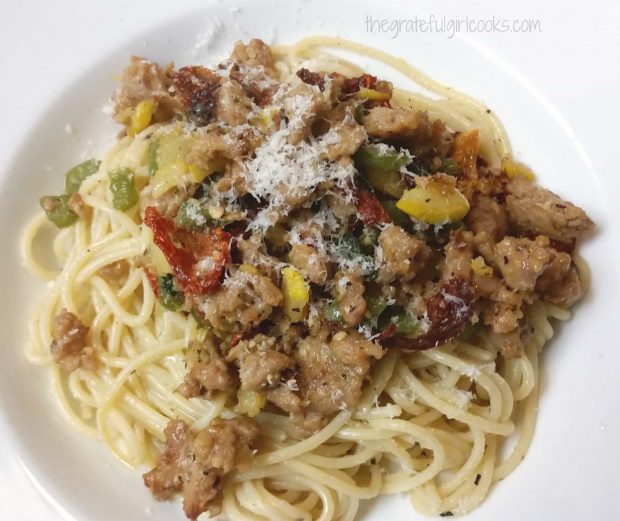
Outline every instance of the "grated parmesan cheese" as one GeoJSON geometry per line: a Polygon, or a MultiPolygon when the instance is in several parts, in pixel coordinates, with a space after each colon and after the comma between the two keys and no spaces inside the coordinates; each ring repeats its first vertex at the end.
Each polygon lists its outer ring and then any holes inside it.
{"type": "Polygon", "coordinates": [[[206,219],[201,211],[201,207],[200,202],[195,199],[188,199],[185,204],[184,210],[187,217],[197,226],[202,226],[206,224],[206,219]]]}
{"type": "Polygon", "coordinates": [[[225,288],[232,289],[230,288],[244,289],[251,285],[255,283],[257,279],[257,275],[242,271],[238,270],[233,273],[228,275],[224,280],[222,284],[225,288]]]}
{"type": "Polygon", "coordinates": [[[276,220],[269,217],[269,210],[286,211],[293,199],[305,198],[321,184],[326,183],[337,187],[346,192],[351,192],[355,170],[352,165],[333,163],[321,159],[321,155],[325,148],[318,140],[304,141],[294,146],[286,141],[291,132],[288,127],[284,127],[270,136],[266,143],[257,149],[255,157],[247,166],[246,179],[249,191],[255,198],[269,200],[268,211],[263,210],[258,222],[252,223],[256,227],[273,224],[276,220]]]}

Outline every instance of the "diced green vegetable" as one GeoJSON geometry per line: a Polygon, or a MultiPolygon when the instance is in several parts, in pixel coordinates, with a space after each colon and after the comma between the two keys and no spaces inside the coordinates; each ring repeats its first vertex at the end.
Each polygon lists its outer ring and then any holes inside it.
{"type": "Polygon", "coordinates": [[[392,323],[396,324],[396,335],[409,335],[417,332],[419,327],[419,323],[417,319],[404,312],[399,314],[392,318],[392,323]]]}
{"type": "Polygon", "coordinates": [[[335,250],[336,256],[342,260],[342,264],[346,265],[348,263],[353,264],[362,268],[362,275],[369,280],[373,280],[377,275],[377,270],[373,269],[374,264],[372,256],[363,253],[360,243],[356,237],[348,233],[339,238],[335,245],[335,250]]]}
{"type": "Polygon", "coordinates": [[[355,108],[354,114],[354,118],[357,123],[361,125],[366,114],[366,110],[363,103],[359,103],[355,108]]]}
{"type": "Polygon", "coordinates": [[[75,166],[68,171],[65,176],[65,193],[70,194],[78,192],[81,185],[85,179],[99,170],[100,161],[94,159],[90,159],[75,166]]]}
{"type": "Polygon", "coordinates": [[[364,279],[367,281],[375,281],[379,274],[379,270],[375,268],[375,269],[366,270],[366,271],[363,275],[364,279]]]}
{"type": "Polygon", "coordinates": [[[119,168],[109,173],[110,183],[110,190],[112,193],[112,203],[115,208],[122,211],[126,211],[132,207],[138,202],[139,194],[135,185],[133,172],[128,168],[119,168]]]}
{"type": "Polygon", "coordinates": [[[364,174],[370,185],[372,186],[381,192],[396,198],[400,198],[406,188],[406,186],[403,180],[403,175],[397,171],[386,171],[375,169],[367,169],[364,174]]]}
{"type": "Polygon", "coordinates": [[[202,313],[197,310],[196,308],[192,308],[191,312],[190,313],[200,328],[207,329],[211,329],[211,325],[210,324],[202,314],[202,313]]]}
{"type": "Polygon", "coordinates": [[[394,224],[403,227],[407,226],[411,222],[407,214],[405,213],[396,206],[396,201],[392,200],[383,200],[382,203],[387,212],[391,218],[394,224]]]}
{"type": "Polygon", "coordinates": [[[159,140],[154,140],[149,143],[147,151],[147,167],[149,176],[153,176],[159,170],[158,160],[159,140]]]}
{"type": "Polygon", "coordinates": [[[458,163],[454,159],[450,158],[446,158],[443,163],[441,171],[449,175],[455,176],[458,175],[460,169],[458,163]]]}
{"type": "Polygon", "coordinates": [[[370,144],[359,149],[353,156],[356,166],[363,171],[371,170],[390,171],[398,171],[412,161],[408,153],[387,149],[384,145],[370,144]]]}
{"type": "Polygon", "coordinates": [[[371,260],[362,251],[360,243],[356,237],[349,233],[347,233],[338,239],[336,247],[338,256],[346,261],[362,259],[361,260],[371,260]]]}
{"type": "Polygon", "coordinates": [[[176,288],[172,274],[157,277],[160,296],[160,303],[166,308],[172,311],[178,311],[184,302],[184,294],[176,288]]]}
{"type": "Polygon", "coordinates": [[[414,161],[410,163],[407,167],[408,170],[414,174],[420,176],[428,176],[430,173],[424,165],[420,160],[414,160],[414,161]]]}
{"type": "Polygon", "coordinates": [[[378,318],[388,306],[386,298],[381,296],[377,297],[366,297],[367,307],[367,313],[371,319],[378,319],[378,318]]]}
{"type": "Polygon", "coordinates": [[[176,223],[177,227],[188,230],[194,230],[205,226],[209,222],[210,217],[206,208],[198,199],[190,198],[185,201],[181,206],[176,217],[176,223]]]}
{"type": "Polygon", "coordinates": [[[346,260],[351,260],[363,255],[358,241],[352,234],[348,233],[339,238],[337,244],[337,254],[346,260]]]}
{"type": "Polygon", "coordinates": [[[481,321],[474,324],[468,323],[463,332],[458,338],[458,339],[466,342],[476,335],[479,330],[480,330],[481,326],[481,321]]]}
{"type": "Polygon", "coordinates": [[[328,306],[326,312],[328,320],[334,322],[340,322],[342,317],[337,301],[332,301],[328,306]]]}
{"type": "Polygon", "coordinates": [[[388,303],[387,299],[381,296],[367,296],[366,298],[367,308],[366,313],[366,317],[364,322],[369,325],[373,328],[376,328],[379,320],[379,318],[386,309],[388,307],[388,303]]]}
{"type": "Polygon", "coordinates": [[[40,199],[40,205],[45,212],[48,219],[59,228],[65,228],[75,223],[78,219],[78,215],[72,211],[68,204],[71,196],[70,194],[64,194],[60,196],[45,196],[40,199]]]}
{"type": "Polygon", "coordinates": [[[402,306],[388,306],[380,316],[378,322],[378,329],[383,330],[391,324],[395,324],[396,328],[395,334],[400,335],[410,335],[416,333],[419,328],[419,322],[416,318],[409,315],[402,306]]]}

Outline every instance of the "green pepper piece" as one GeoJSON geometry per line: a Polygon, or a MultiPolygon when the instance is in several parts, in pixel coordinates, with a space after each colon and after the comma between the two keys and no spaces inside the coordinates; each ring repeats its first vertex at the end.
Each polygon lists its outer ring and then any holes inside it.
{"type": "Polygon", "coordinates": [[[99,170],[100,161],[94,159],[90,159],[71,168],[65,175],[65,193],[70,194],[78,192],[81,185],[85,179],[99,170]]]}
{"type": "Polygon", "coordinates": [[[176,217],[176,223],[177,227],[188,230],[195,230],[205,226],[210,221],[210,217],[206,208],[202,205],[200,201],[191,197],[185,201],[180,207],[176,217]]]}
{"type": "Polygon", "coordinates": [[[345,264],[352,261],[355,265],[365,265],[367,266],[361,274],[366,277],[372,279],[376,277],[377,271],[369,268],[374,265],[372,255],[367,255],[362,252],[361,246],[357,238],[351,234],[347,233],[338,239],[337,243],[335,245],[335,251],[338,257],[343,260],[345,264]]]}
{"type": "Polygon", "coordinates": [[[158,160],[158,152],[160,144],[158,140],[154,140],[149,143],[147,151],[147,167],[149,176],[154,176],[159,169],[158,160]]]}
{"type": "Polygon", "coordinates": [[[160,303],[166,308],[172,311],[178,311],[184,303],[184,294],[176,288],[172,274],[168,274],[157,278],[160,295],[160,303]]]}
{"type": "Polygon", "coordinates": [[[419,328],[419,322],[416,318],[409,315],[402,306],[396,305],[387,307],[378,320],[378,329],[383,330],[391,324],[396,326],[395,334],[400,335],[409,335],[417,332],[419,328]]]}
{"type": "Polygon", "coordinates": [[[378,144],[370,144],[359,149],[353,156],[356,166],[363,171],[369,170],[392,171],[398,171],[403,167],[407,165],[411,162],[410,156],[406,153],[389,150],[383,150],[378,144]]]}
{"type": "Polygon", "coordinates": [[[348,233],[339,238],[337,245],[337,249],[339,254],[346,260],[350,260],[354,259],[362,254],[358,240],[351,234],[348,233]]]}
{"type": "Polygon", "coordinates": [[[195,308],[192,308],[191,312],[190,312],[192,316],[200,328],[205,329],[211,329],[211,326],[202,313],[195,308]]]}
{"type": "Polygon", "coordinates": [[[382,200],[381,202],[395,225],[402,227],[405,227],[411,222],[409,216],[401,210],[396,206],[396,201],[392,200],[382,200]]]}
{"type": "Polygon", "coordinates": [[[112,203],[115,208],[122,211],[126,211],[132,207],[138,202],[139,196],[134,180],[134,175],[131,169],[127,168],[119,168],[109,173],[110,183],[110,190],[112,193],[112,203]]]}
{"type": "Polygon", "coordinates": [[[383,194],[399,199],[403,194],[406,188],[406,184],[404,183],[403,176],[399,171],[387,171],[368,169],[363,175],[371,186],[383,194]]]}
{"type": "Polygon", "coordinates": [[[387,307],[387,301],[384,297],[378,296],[380,297],[369,297],[366,299],[367,305],[367,312],[370,319],[377,319],[383,312],[387,307]]]}
{"type": "Polygon", "coordinates": [[[408,170],[414,174],[420,176],[428,176],[430,173],[424,165],[420,160],[415,160],[410,164],[408,166],[408,170]]]}
{"type": "Polygon", "coordinates": [[[465,328],[462,334],[457,338],[460,340],[466,342],[476,335],[481,328],[481,321],[474,324],[468,323],[465,328]]]}
{"type": "Polygon", "coordinates": [[[78,215],[72,211],[68,204],[71,196],[70,194],[64,194],[60,196],[45,196],[40,199],[40,205],[45,212],[48,219],[59,228],[65,228],[75,223],[78,219],[78,215]]]}
{"type": "Polygon", "coordinates": [[[355,108],[354,114],[354,118],[357,123],[361,125],[366,114],[366,110],[364,106],[364,103],[359,103],[355,108]]]}
{"type": "Polygon", "coordinates": [[[396,324],[396,329],[395,333],[398,335],[409,335],[417,332],[419,327],[419,323],[417,319],[411,316],[405,312],[399,314],[392,318],[392,323],[396,324]]]}
{"type": "Polygon", "coordinates": [[[366,299],[367,307],[365,316],[364,323],[368,325],[373,329],[377,327],[379,319],[388,306],[387,300],[381,296],[367,296],[366,299]]]}
{"type": "Polygon", "coordinates": [[[327,319],[333,322],[340,322],[342,317],[337,301],[332,301],[328,306],[326,311],[327,319]]]}
{"type": "Polygon", "coordinates": [[[369,269],[371,270],[366,270],[366,271],[363,275],[365,281],[370,281],[368,282],[374,281],[376,280],[379,274],[379,270],[377,269],[369,269]]]}
{"type": "Polygon", "coordinates": [[[441,171],[449,175],[457,176],[460,170],[458,163],[454,159],[450,158],[446,158],[443,163],[441,171]]]}

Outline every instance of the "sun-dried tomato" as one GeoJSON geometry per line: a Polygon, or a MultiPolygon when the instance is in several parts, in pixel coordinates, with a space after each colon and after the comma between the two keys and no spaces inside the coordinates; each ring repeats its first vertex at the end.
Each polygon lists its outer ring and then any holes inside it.
{"type": "Polygon", "coordinates": [[[144,270],[148,281],[151,288],[156,298],[159,298],[160,291],[159,290],[159,285],[157,280],[157,276],[151,269],[146,266],[143,266],[143,270],[144,270]]]}
{"type": "Polygon", "coordinates": [[[377,78],[369,74],[363,74],[359,77],[347,78],[344,82],[341,91],[343,95],[351,95],[356,93],[362,88],[375,89],[377,82],[377,78]]]}
{"type": "Polygon", "coordinates": [[[388,341],[390,339],[396,334],[397,327],[395,323],[390,322],[388,326],[380,332],[375,340],[381,344],[388,341]]]}
{"type": "Polygon", "coordinates": [[[432,296],[427,302],[427,313],[431,325],[427,332],[415,338],[411,338],[395,336],[389,339],[386,344],[392,347],[399,347],[404,351],[424,350],[444,344],[463,333],[468,323],[472,312],[473,296],[469,283],[464,279],[455,277],[442,284],[439,291],[432,296]]]}
{"type": "Polygon", "coordinates": [[[382,204],[371,192],[359,188],[356,193],[356,207],[365,224],[382,223],[391,223],[392,219],[382,204]]]}
{"type": "Polygon", "coordinates": [[[314,85],[318,86],[321,92],[325,90],[325,81],[324,77],[320,74],[309,70],[305,68],[301,68],[295,73],[304,83],[315,86],[314,85]]]}
{"type": "Polygon", "coordinates": [[[213,228],[202,231],[188,231],[176,228],[172,221],[161,216],[154,207],[148,207],[145,212],[144,223],[151,228],[154,234],[154,242],[162,251],[173,270],[178,283],[184,293],[191,294],[204,294],[211,293],[219,288],[225,265],[230,261],[230,234],[219,228],[213,228]],[[203,266],[198,265],[201,261],[203,266]]]}

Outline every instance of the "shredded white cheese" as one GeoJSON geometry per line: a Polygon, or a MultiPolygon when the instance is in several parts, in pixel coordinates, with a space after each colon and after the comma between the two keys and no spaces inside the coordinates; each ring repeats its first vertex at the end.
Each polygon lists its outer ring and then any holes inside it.
{"type": "MultiPolygon", "coordinates": [[[[355,169],[351,163],[340,163],[327,161],[321,158],[328,146],[335,143],[336,137],[330,134],[326,139],[317,139],[311,136],[297,143],[292,138],[301,132],[310,124],[315,101],[311,95],[298,94],[290,95],[294,86],[286,84],[274,96],[273,106],[284,111],[288,118],[288,122],[282,121],[279,129],[270,136],[255,152],[255,157],[247,163],[246,180],[249,191],[255,198],[269,201],[268,207],[262,211],[252,224],[252,228],[263,228],[272,224],[292,207],[302,202],[321,185],[328,189],[335,187],[352,199],[352,189],[355,169]]],[[[319,92],[317,87],[315,94],[319,92]]]]}

